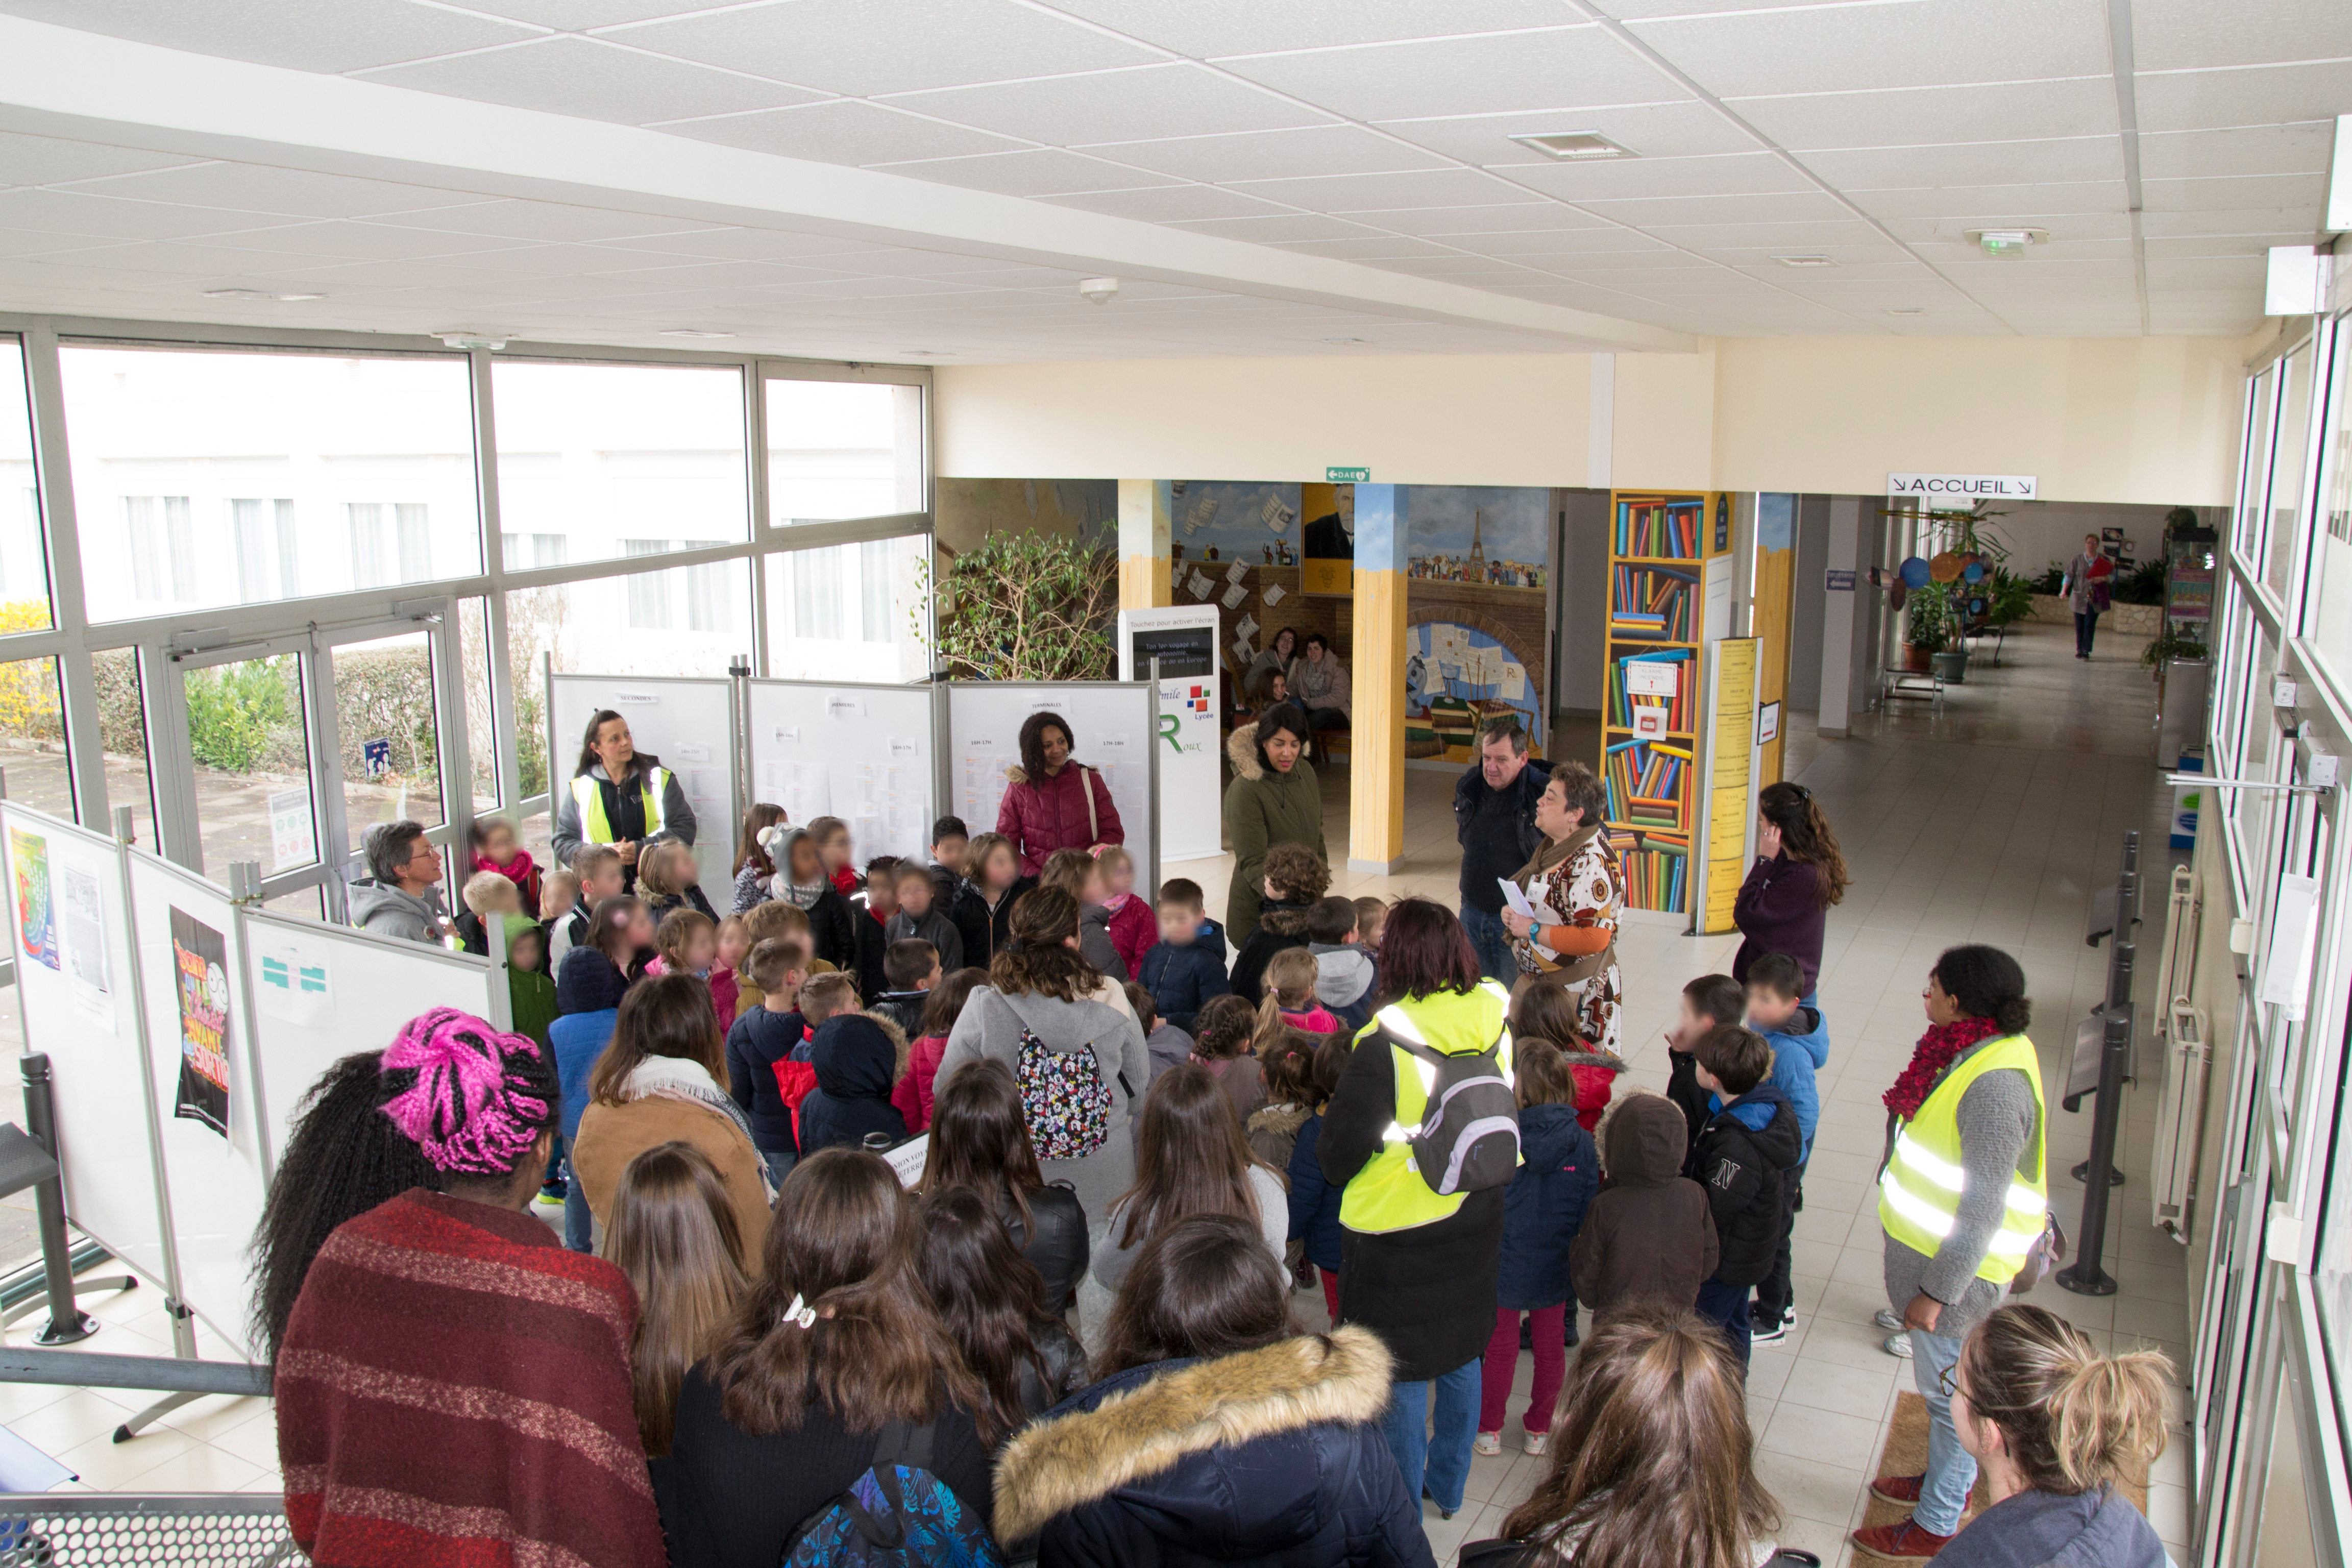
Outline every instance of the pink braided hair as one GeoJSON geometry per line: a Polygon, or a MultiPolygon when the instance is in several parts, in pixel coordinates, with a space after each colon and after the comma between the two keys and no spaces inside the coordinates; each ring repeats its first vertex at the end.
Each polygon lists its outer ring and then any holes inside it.
{"type": "Polygon", "coordinates": [[[503,1175],[510,1173],[547,1123],[550,1104],[524,1075],[510,1071],[507,1059],[520,1056],[537,1058],[540,1047],[527,1037],[497,1031],[481,1019],[450,1007],[436,1007],[411,1020],[383,1054],[381,1071],[415,1070],[416,1081],[381,1108],[438,1171],[460,1174],[503,1175]]]}

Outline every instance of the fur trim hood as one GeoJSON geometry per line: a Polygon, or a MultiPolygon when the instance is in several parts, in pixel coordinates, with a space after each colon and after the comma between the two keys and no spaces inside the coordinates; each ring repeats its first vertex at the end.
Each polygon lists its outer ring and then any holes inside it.
{"type": "Polygon", "coordinates": [[[1279,937],[1305,939],[1307,933],[1307,920],[1310,903],[1295,903],[1268,900],[1260,904],[1259,928],[1279,937]]]}
{"type": "Polygon", "coordinates": [[[1229,735],[1226,744],[1227,754],[1236,777],[1254,782],[1263,778],[1265,771],[1257,755],[1256,749],[1257,723],[1252,722],[1235,727],[1229,735]]]}
{"type": "Polygon", "coordinates": [[[999,1459],[995,1479],[994,1525],[1000,1541],[1031,1541],[1051,1520],[1171,1471],[1190,1457],[1326,1423],[1360,1424],[1376,1420],[1391,1396],[1391,1357],[1376,1334],[1349,1325],[1323,1337],[1308,1335],[1213,1360],[1185,1363],[1110,1394],[1096,1405],[1042,1419],[1012,1439],[999,1459]]]}
{"type": "Polygon", "coordinates": [[[1254,1112],[1248,1120],[1246,1130],[1249,1133],[1266,1131],[1279,1137],[1294,1137],[1312,1113],[1306,1106],[1285,1102],[1266,1105],[1254,1112]]]}
{"type": "MultiPolygon", "coordinates": [[[[1031,782],[1024,767],[1017,763],[1006,765],[1004,773],[1009,784],[1025,784],[1031,782]]],[[[1075,767],[1082,775],[1095,771],[1087,765],[1076,762],[1074,758],[1066,767],[1075,767]]]]}

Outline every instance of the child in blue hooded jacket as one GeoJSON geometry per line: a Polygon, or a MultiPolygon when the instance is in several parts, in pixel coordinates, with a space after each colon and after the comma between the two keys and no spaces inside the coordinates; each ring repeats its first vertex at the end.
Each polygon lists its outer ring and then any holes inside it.
{"type": "Polygon", "coordinates": [[[1525,1448],[1532,1456],[1545,1453],[1565,1369],[1565,1312],[1570,1293],[1570,1250],[1599,1184],[1598,1148],[1579,1120],[1576,1081],[1561,1052],[1549,1040],[1532,1037],[1516,1043],[1515,1055],[1522,1163],[1507,1191],[1496,1327],[1483,1360],[1481,1411],[1474,1452],[1498,1455],[1506,1404],[1517,1363],[1521,1311],[1530,1314],[1534,1372],[1530,1403],[1524,1418],[1525,1448]]]}
{"type": "Polygon", "coordinates": [[[1769,1083],[1782,1093],[1797,1115],[1803,1142],[1799,1164],[1788,1174],[1782,1228],[1771,1272],[1758,1285],[1751,1312],[1751,1342],[1774,1343],[1784,1342],[1794,1323],[1791,1273],[1794,1217],[1802,1206],[1801,1181],[1819,1122],[1820,1099],[1815,1075],[1829,1060],[1829,1037],[1824,1013],[1800,1001],[1804,973],[1794,957],[1772,952],[1756,958],[1749,966],[1747,987],[1747,1024],[1773,1047],[1774,1066],[1769,1083]]]}

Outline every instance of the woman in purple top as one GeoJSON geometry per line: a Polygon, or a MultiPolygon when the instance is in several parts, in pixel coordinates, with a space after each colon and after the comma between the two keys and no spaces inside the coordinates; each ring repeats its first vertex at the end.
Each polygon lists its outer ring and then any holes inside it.
{"type": "Polygon", "coordinates": [[[1793,957],[1801,968],[1808,1000],[1816,989],[1822,953],[1827,908],[1840,901],[1850,880],[1834,833],[1805,786],[1786,782],[1768,785],[1759,796],[1759,855],[1738,896],[1733,915],[1744,940],[1733,960],[1732,977],[1745,984],[1749,963],[1763,953],[1780,952],[1793,957]]]}

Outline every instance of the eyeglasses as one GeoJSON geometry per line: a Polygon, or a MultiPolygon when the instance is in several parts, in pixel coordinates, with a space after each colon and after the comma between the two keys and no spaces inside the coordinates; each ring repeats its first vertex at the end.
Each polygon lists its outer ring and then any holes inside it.
{"type": "Polygon", "coordinates": [[[1940,1370],[1937,1374],[1937,1386],[1941,1394],[1948,1400],[1960,1393],[1958,1383],[1956,1363],[1940,1370]]]}

